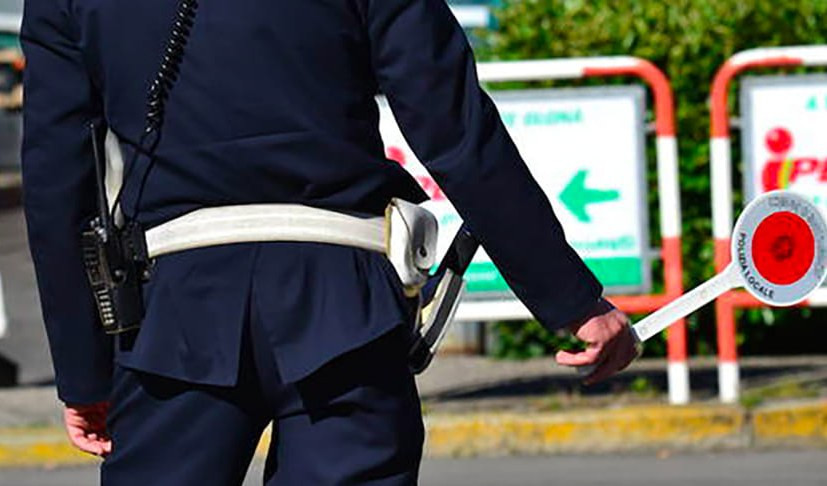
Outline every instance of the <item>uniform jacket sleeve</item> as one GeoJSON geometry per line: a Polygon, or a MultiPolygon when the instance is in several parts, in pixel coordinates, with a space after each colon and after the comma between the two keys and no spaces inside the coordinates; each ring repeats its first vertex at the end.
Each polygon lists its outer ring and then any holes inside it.
{"type": "Polygon", "coordinates": [[[55,370],[59,397],[66,403],[83,404],[105,400],[109,394],[112,360],[111,342],[101,330],[91,292],[82,266],[80,240],[82,229],[95,213],[94,163],[87,124],[100,117],[101,107],[83,63],[76,38],[77,34],[64,0],[26,0],[21,38],[27,64],[24,76],[24,136],[22,154],[24,201],[30,246],[35,266],[44,317],[55,370]]]}
{"type": "Polygon", "coordinates": [[[366,0],[363,6],[377,79],[409,144],[431,173],[490,256],[516,294],[545,326],[555,329],[571,323],[586,315],[594,306],[603,288],[567,242],[547,198],[529,172],[507,132],[493,103],[479,86],[474,59],[464,33],[443,0],[366,0]]]}

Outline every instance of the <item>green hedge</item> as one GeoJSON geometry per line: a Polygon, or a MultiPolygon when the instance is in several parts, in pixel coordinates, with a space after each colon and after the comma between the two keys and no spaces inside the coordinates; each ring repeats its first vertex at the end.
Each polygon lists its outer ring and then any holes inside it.
{"type": "MultiPolygon", "coordinates": [[[[827,43],[827,0],[613,0],[505,0],[497,11],[498,29],[489,33],[477,32],[483,40],[478,50],[480,60],[515,60],[605,55],[632,55],[651,60],[670,77],[676,96],[678,126],[686,285],[694,285],[713,275],[708,157],[709,115],[707,104],[710,84],[717,70],[725,60],[738,51],[754,47],[827,43]]],[[[771,312],[758,310],[743,313],[740,320],[742,348],[750,352],[771,353],[798,348],[786,342],[797,337],[769,331],[768,327],[800,326],[811,313],[797,310],[771,312]]],[[[555,338],[532,331],[533,339],[525,339],[525,332],[511,324],[497,325],[502,337],[498,350],[500,355],[532,355],[539,348],[552,349],[555,338]],[[520,334],[516,340],[509,334],[520,334]]],[[[708,307],[690,318],[692,352],[702,354],[714,353],[714,320],[712,309],[708,307]]],[[[655,171],[653,165],[649,171],[652,232],[655,246],[659,237],[655,171]]],[[[827,337],[827,328],[813,324],[803,328],[808,336],[827,337]],[[822,327],[821,332],[809,328],[822,327]]],[[[650,352],[663,352],[663,342],[650,343],[650,352]]],[[[733,144],[735,161],[739,156],[737,135],[733,144]]],[[[735,173],[736,187],[740,187],[739,173],[735,173]]],[[[736,96],[730,96],[734,113],[736,96]]],[[[735,200],[740,204],[741,194],[736,191],[735,200]]]]}

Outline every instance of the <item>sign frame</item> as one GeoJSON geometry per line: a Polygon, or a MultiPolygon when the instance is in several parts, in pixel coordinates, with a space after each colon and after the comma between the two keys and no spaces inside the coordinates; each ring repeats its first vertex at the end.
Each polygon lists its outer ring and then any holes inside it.
{"type": "MultiPolygon", "coordinates": [[[[827,44],[753,48],[738,52],[729,58],[719,67],[711,84],[710,103],[710,176],[712,211],[712,227],[715,246],[715,269],[720,272],[730,261],[730,245],[733,222],[731,123],[729,109],[729,94],[731,85],[743,74],[757,68],[774,68],[779,69],[821,67],[827,66],[827,44]]],[[[715,302],[718,340],[719,397],[723,403],[736,403],[739,395],[740,374],[739,370],[735,320],[735,309],[748,308],[764,307],[763,303],[743,291],[726,293],[715,302]]],[[[827,288],[812,295],[805,305],[813,307],[827,305],[827,288]]]]}
{"type": "MultiPolygon", "coordinates": [[[[757,168],[750,161],[755,160],[756,155],[753,150],[755,137],[761,135],[754,133],[752,124],[747,122],[754,116],[755,108],[751,95],[755,89],[783,86],[827,86],[827,73],[802,73],[798,74],[784,74],[744,76],[740,82],[739,95],[739,101],[741,120],[741,140],[743,171],[742,186],[745,204],[750,202],[760,195],[755,189],[756,178],[761,176],[755,173],[757,168]]],[[[821,287],[827,289],[827,281],[821,287]]],[[[821,211],[827,218],[827,211],[821,211]]]]}
{"type": "MultiPolygon", "coordinates": [[[[647,182],[646,135],[646,90],[642,85],[626,85],[586,87],[536,88],[521,90],[485,90],[499,108],[499,102],[503,100],[510,101],[535,100],[544,101],[560,101],[587,100],[591,98],[613,98],[630,99],[633,105],[634,125],[638,127],[636,134],[635,173],[634,177],[638,185],[638,191],[636,205],[639,216],[636,231],[640,239],[640,265],[641,279],[639,285],[605,285],[605,294],[610,295],[648,294],[652,291],[653,251],[651,244],[651,237],[648,202],[649,188],[647,182]]],[[[518,300],[512,291],[508,290],[491,290],[467,291],[464,300],[471,302],[505,302],[518,300]]],[[[544,191],[558,216],[565,208],[561,207],[558,194],[550,194],[544,191]]],[[[388,106],[387,99],[378,96],[377,100],[380,111],[388,106]]],[[[531,161],[526,161],[527,165],[531,171],[531,161]]],[[[542,188],[544,182],[537,180],[542,188]]],[[[584,260],[589,259],[581,254],[584,260]]]]}
{"type": "Polygon", "coordinates": [[[740,81],[739,98],[741,121],[741,140],[743,171],[742,187],[745,198],[745,204],[759,196],[755,190],[756,177],[760,177],[755,173],[753,165],[747,162],[755,159],[753,148],[754,137],[761,134],[754,133],[752,125],[745,121],[751,119],[755,111],[751,98],[752,91],[759,88],[785,86],[810,86],[823,85],[827,88],[827,73],[805,73],[801,74],[759,75],[746,76],[740,81]]]}

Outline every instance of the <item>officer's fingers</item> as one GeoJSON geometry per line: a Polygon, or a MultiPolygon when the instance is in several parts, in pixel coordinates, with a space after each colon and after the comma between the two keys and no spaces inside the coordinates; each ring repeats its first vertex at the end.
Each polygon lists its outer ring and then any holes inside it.
{"type": "Polygon", "coordinates": [[[67,419],[66,428],[67,434],[72,445],[81,451],[98,456],[100,456],[106,453],[106,443],[110,440],[105,436],[105,432],[94,431],[84,426],[78,426],[67,419]]]}
{"type": "Polygon", "coordinates": [[[74,433],[70,435],[70,442],[78,449],[82,451],[93,455],[100,456],[103,452],[103,447],[99,441],[89,437],[83,433],[74,433]]]}
{"type": "Polygon", "coordinates": [[[70,426],[80,428],[84,428],[88,427],[89,423],[87,419],[83,416],[76,414],[68,413],[64,415],[64,420],[67,426],[70,426]]]}
{"type": "Polygon", "coordinates": [[[102,457],[108,455],[111,451],[111,440],[98,436],[95,434],[90,434],[84,444],[83,451],[102,457]]]}
{"type": "Polygon", "coordinates": [[[103,456],[105,456],[111,454],[112,448],[112,441],[109,439],[102,442],[103,456]]]}
{"type": "Polygon", "coordinates": [[[567,351],[561,351],[557,352],[555,358],[557,363],[564,366],[582,366],[593,365],[597,363],[601,356],[602,347],[592,346],[583,351],[574,353],[567,351]]]}

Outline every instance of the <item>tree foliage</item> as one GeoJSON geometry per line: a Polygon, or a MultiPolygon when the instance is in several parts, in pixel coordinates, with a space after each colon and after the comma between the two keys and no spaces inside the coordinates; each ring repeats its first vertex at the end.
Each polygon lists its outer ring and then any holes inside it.
{"type": "MultiPolygon", "coordinates": [[[[496,13],[498,28],[488,33],[479,33],[483,40],[479,49],[480,60],[516,60],[592,56],[631,55],[650,60],[668,75],[676,95],[684,240],[685,286],[696,285],[713,274],[709,172],[709,120],[708,99],[712,80],[719,67],[737,51],[758,47],[827,43],[827,0],[669,0],[504,0],[496,13]]],[[[773,343],[750,342],[752,334],[757,340],[767,335],[765,327],[803,320],[802,310],[768,312],[745,312],[741,319],[741,340],[749,344],[749,349],[771,352],[773,343]]],[[[712,309],[708,308],[690,318],[692,351],[705,354],[715,347],[712,309]]],[[[659,238],[656,176],[653,165],[649,169],[651,223],[655,247],[659,238]]],[[[738,140],[736,132],[733,147],[734,160],[739,160],[738,140]]],[[[731,113],[736,113],[737,96],[730,96],[731,113]]],[[[735,171],[735,188],[740,187],[740,171],[735,171]]],[[[735,190],[735,204],[740,207],[741,193],[735,190]]],[[[507,332],[512,326],[499,326],[507,332]]],[[[618,82],[635,82],[627,78],[618,82]]],[[[662,348],[662,342],[653,346],[662,348]]]]}

